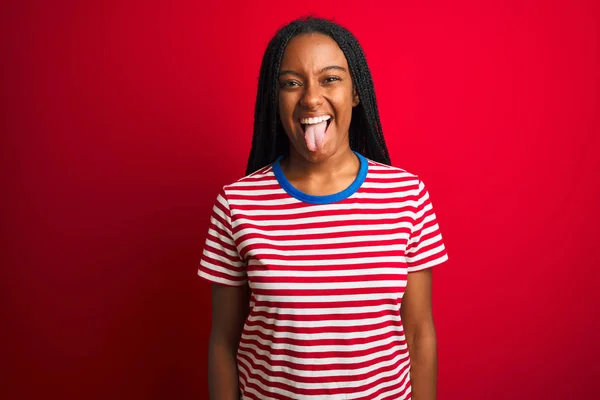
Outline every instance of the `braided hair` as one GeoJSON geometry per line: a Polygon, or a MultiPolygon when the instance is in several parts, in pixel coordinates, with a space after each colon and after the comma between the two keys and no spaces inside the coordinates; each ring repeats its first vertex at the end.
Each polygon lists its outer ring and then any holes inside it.
{"type": "Polygon", "coordinates": [[[349,140],[351,149],[374,161],[391,165],[390,159],[382,131],[371,74],[365,56],[357,39],[346,29],[333,22],[321,18],[305,17],[291,22],[279,30],[269,43],[264,54],[260,71],[256,101],[252,145],[247,166],[246,174],[250,174],[265,166],[270,165],[280,154],[288,155],[290,144],[278,114],[278,78],[281,62],[286,46],[293,37],[304,34],[319,33],[329,36],[336,42],[346,57],[352,78],[361,102],[352,111],[351,123],[349,129],[349,140]]]}

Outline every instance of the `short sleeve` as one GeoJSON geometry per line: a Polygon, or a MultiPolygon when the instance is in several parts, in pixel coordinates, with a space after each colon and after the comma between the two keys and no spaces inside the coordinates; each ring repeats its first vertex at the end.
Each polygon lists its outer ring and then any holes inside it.
{"type": "Polygon", "coordinates": [[[408,272],[414,272],[426,269],[435,266],[444,262],[448,259],[448,256],[428,192],[423,182],[419,180],[415,208],[415,215],[405,255],[407,264],[408,272]]]}
{"type": "Polygon", "coordinates": [[[240,257],[233,236],[232,229],[230,208],[226,196],[225,190],[222,190],[217,198],[212,211],[208,233],[203,250],[198,271],[199,276],[213,283],[218,283],[230,286],[243,286],[247,281],[246,266],[244,262],[240,257]]]}

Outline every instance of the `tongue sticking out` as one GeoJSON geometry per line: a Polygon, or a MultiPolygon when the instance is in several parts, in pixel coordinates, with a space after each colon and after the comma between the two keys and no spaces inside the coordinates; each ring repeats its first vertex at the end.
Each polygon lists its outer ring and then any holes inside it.
{"type": "Polygon", "coordinates": [[[325,133],[327,126],[327,121],[323,121],[323,122],[315,124],[306,125],[305,130],[305,138],[308,149],[313,152],[321,149],[324,142],[325,137],[325,133]]]}

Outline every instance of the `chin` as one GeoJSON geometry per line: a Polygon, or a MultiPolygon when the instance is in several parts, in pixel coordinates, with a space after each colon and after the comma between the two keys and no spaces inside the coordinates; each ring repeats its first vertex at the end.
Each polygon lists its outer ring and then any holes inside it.
{"type": "Polygon", "coordinates": [[[319,150],[320,151],[313,152],[308,149],[304,143],[301,155],[302,154],[304,158],[311,162],[318,162],[323,161],[327,159],[332,156],[336,152],[326,145],[323,149],[319,150]]]}

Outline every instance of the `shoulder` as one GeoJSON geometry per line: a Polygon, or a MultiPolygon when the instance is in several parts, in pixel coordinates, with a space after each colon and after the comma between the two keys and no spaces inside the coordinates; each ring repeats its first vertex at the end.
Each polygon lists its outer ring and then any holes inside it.
{"type": "Polygon", "coordinates": [[[231,192],[250,191],[276,183],[276,180],[272,164],[264,167],[231,183],[223,186],[222,193],[226,195],[231,192]]]}
{"type": "Polygon", "coordinates": [[[420,182],[420,177],[417,175],[402,168],[377,162],[367,158],[368,162],[368,177],[373,178],[398,180],[409,181],[415,181],[420,182]]]}

